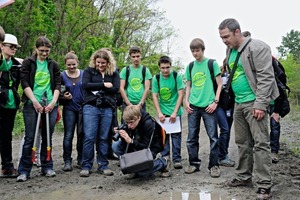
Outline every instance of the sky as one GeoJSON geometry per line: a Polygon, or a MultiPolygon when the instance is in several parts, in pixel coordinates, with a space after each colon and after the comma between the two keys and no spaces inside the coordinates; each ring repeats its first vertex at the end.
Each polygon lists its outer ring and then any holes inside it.
{"type": "Polygon", "coordinates": [[[197,38],[203,39],[206,47],[204,55],[209,58],[215,58],[220,65],[225,57],[226,46],[219,37],[218,25],[226,18],[235,18],[240,24],[242,32],[247,30],[251,32],[252,38],[259,39],[267,43],[271,48],[273,56],[279,57],[279,54],[276,48],[281,45],[282,37],[287,35],[292,29],[300,31],[300,11],[296,0],[253,0],[249,1],[233,0],[209,0],[205,1],[197,0],[162,0],[159,4],[161,10],[166,12],[166,18],[170,21],[172,26],[177,30],[178,38],[173,44],[171,58],[174,60],[179,59],[185,66],[194,59],[189,50],[189,45],[192,39],[197,38]]]}

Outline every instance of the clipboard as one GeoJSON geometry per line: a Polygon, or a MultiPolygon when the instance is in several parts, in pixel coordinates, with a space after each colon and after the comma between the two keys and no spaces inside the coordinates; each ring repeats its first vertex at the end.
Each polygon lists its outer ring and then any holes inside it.
{"type": "Polygon", "coordinates": [[[170,117],[166,117],[164,123],[161,123],[160,120],[157,120],[157,121],[165,130],[167,134],[169,134],[181,132],[182,129],[181,128],[180,118],[178,115],[176,118],[176,122],[174,123],[170,123],[170,117]]]}

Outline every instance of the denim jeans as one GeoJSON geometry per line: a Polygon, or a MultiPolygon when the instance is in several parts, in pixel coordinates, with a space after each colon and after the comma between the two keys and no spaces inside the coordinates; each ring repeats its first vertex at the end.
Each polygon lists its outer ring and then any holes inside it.
{"type": "Polygon", "coordinates": [[[80,111],[74,111],[64,108],[63,109],[63,119],[64,129],[63,148],[63,158],[65,163],[72,163],[72,156],[71,158],[73,145],[72,143],[74,135],[75,127],[77,124],[76,132],[77,130],[77,146],[76,144],[77,152],[77,159],[78,163],[81,163],[82,155],[83,135],[82,131],[78,128],[79,124],[80,111]]]}
{"type": "MultiPolygon", "coordinates": [[[[137,175],[142,177],[149,176],[153,175],[155,172],[160,171],[161,171],[166,168],[167,164],[166,160],[163,158],[158,158],[160,159],[155,159],[153,162],[153,168],[149,170],[143,171],[136,173],[137,175]]],[[[120,156],[124,154],[126,150],[127,144],[127,143],[122,140],[118,140],[112,144],[112,149],[114,153],[118,156],[120,156]]]]}
{"type": "Polygon", "coordinates": [[[220,130],[219,141],[219,148],[220,152],[219,156],[219,160],[221,160],[225,159],[228,154],[228,152],[230,137],[231,128],[233,121],[233,108],[229,110],[226,110],[220,107],[217,107],[217,112],[216,110],[217,115],[217,119],[220,130]],[[227,111],[230,115],[231,116],[227,116],[227,111]]]}
{"type": "Polygon", "coordinates": [[[200,168],[201,160],[198,155],[199,151],[199,141],[200,125],[201,117],[203,117],[203,119],[207,134],[210,140],[210,152],[208,169],[212,168],[214,166],[219,166],[219,146],[218,141],[217,122],[216,111],[211,114],[210,114],[205,111],[205,108],[201,108],[191,105],[189,106],[193,109],[193,113],[189,114],[188,115],[188,136],[186,144],[187,144],[187,148],[189,156],[189,164],[194,166],[198,168],[200,168]]]}
{"type": "MultiPolygon", "coordinates": [[[[271,152],[274,153],[278,153],[278,152],[280,148],[280,128],[281,130],[280,122],[276,122],[271,116],[270,121],[270,142],[271,152]]],[[[270,116],[273,113],[274,109],[274,105],[270,105],[270,116]]]]}
{"type": "Polygon", "coordinates": [[[12,160],[12,132],[14,127],[14,123],[17,110],[18,109],[9,109],[0,107],[0,149],[1,161],[2,169],[6,169],[9,170],[14,169],[14,166],[12,160]]]}
{"type": "MultiPolygon", "coordinates": [[[[181,162],[181,148],[182,134],[181,132],[177,132],[179,133],[166,134],[166,138],[164,150],[161,153],[162,157],[171,155],[170,154],[170,141],[172,144],[172,161],[175,162],[181,162]]],[[[181,122],[181,116],[180,118],[180,124],[181,122]]]]}
{"type": "MultiPolygon", "coordinates": [[[[22,151],[22,155],[20,161],[18,169],[19,174],[24,174],[29,176],[32,168],[32,162],[31,157],[32,153],[32,149],[34,141],[35,131],[37,124],[38,113],[35,110],[32,104],[26,102],[23,109],[23,115],[25,126],[25,139],[22,151]]],[[[41,161],[41,169],[43,173],[50,169],[53,170],[53,161],[51,155],[49,161],[47,161],[47,142],[46,119],[46,115],[42,113],[41,118],[42,134],[42,140],[40,157],[41,161]]],[[[52,135],[54,131],[55,124],[57,115],[57,105],[49,115],[50,138],[50,147],[52,147],[52,135]]]]}
{"type": "Polygon", "coordinates": [[[108,162],[107,157],[109,141],[109,129],[110,131],[113,115],[113,108],[100,108],[88,104],[83,107],[84,132],[83,150],[82,159],[82,169],[87,170],[91,170],[93,165],[95,153],[94,155],[94,146],[96,143],[97,151],[97,156],[98,170],[104,170],[108,168],[108,162]]]}

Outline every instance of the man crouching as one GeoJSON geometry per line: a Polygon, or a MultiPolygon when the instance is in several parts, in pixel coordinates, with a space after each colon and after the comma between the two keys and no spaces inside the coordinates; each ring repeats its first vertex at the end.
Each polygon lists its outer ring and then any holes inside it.
{"type": "MultiPolygon", "coordinates": [[[[150,149],[154,159],[157,154],[163,150],[163,144],[162,140],[160,136],[161,127],[148,113],[143,110],[141,110],[139,106],[133,105],[128,105],[124,110],[123,115],[123,119],[129,128],[118,130],[121,139],[113,143],[112,148],[113,152],[117,155],[120,156],[126,153],[127,145],[128,147],[127,153],[132,152],[148,148],[150,141],[150,149]],[[151,136],[154,130],[153,138],[151,142],[151,136]]],[[[170,175],[169,169],[170,163],[168,157],[161,157],[163,158],[158,158],[153,161],[153,168],[149,170],[137,172],[131,178],[152,176],[154,172],[160,171],[162,177],[169,177],[170,175]]]]}

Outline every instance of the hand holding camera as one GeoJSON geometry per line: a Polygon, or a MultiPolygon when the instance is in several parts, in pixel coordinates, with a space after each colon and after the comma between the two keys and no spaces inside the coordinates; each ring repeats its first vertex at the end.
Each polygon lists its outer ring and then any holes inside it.
{"type": "Polygon", "coordinates": [[[129,129],[128,128],[127,124],[121,124],[121,125],[114,129],[115,134],[114,134],[112,138],[114,141],[118,141],[121,135],[122,135],[122,138],[123,138],[127,135],[129,137],[126,131],[125,130],[129,129]],[[123,134],[122,134],[123,130],[124,132],[123,134]],[[121,130],[121,134],[120,132],[121,130]]]}

